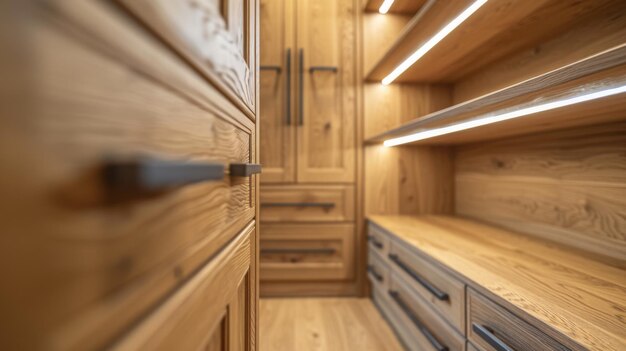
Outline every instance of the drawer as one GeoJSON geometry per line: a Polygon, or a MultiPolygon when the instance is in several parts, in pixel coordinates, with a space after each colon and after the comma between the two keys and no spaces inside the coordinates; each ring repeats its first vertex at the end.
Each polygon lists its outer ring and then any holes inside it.
{"type": "Polygon", "coordinates": [[[334,222],[353,221],[355,216],[354,186],[283,186],[265,185],[262,189],[260,196],[260,218],[262,222],[334,222]]]}
{"type": "Polygon", "coordinates": [[[251,256],[253,252],[250,233],[255,229],[252,228],[241,233],[222,251],[200,270],[186,283],[120,340],[113,344],[112,350],[249,350],[251,339],[250,330],[256,326],[251,318],[255,309],[252,287],[255,283],[250,272],[251,256]]]}
{"type": "Polygon", "coordinates": [[[265,281],[275,281],[332,280],[344,280],[354,278],[354,224],[317,224],[313,225],[291,224],[262,224],[260,247],[260,280],[265,281]]]}
{"type": "Polygon", "coordinates": [[[449,275],[449,274],[438,268],[425,259],[404,247],[400,242],[392,241],[390,251],[388,256],[391,269],[404,279],[412,288],[416,292],[424,299],[429,302],[430,306],[438,312],[450,323],[460,331],[465,331],[465,291],[464,284],[449,275]]]}
{"type": "Polygon", "coordinates": [[[241,105],[251,117],[254,110],[256,95],[255,87],[257,58],[256,37],[256,20],[257,0],[214,0],[192,1],[142,0],[117,0],[168,44],[174,50],[181,55],[234,102],[241,105]]]}
{"type": "Polygon", "coordinates": [[[468,340],[467,345],[467,351],[483,351],[481,350],[475,346],[470,342],[468,340]]]}
{"type": "Polygon", "coordinates": [[[404,342],[417,350],[465,350],[465,338],[451,326],[437,313],[431,308],[431,304],[425,300],[418,294],[417,295],[408,284],[393,271],[391,275],[390,287],[387,293],[390,307],[393,312],[394,320],[394,324],[399,325],[403,328],[408,331],[408,339],[404,342]]]}
{"type": "Polygon", "coordinates": [[[382,230],[373,224],[369,222],[368,229],[368,242],[370,250],[373,250],[380,254],[382,257],[386,259],[388,255],[390,246],[390,240],[389,236],[382,230]]]}
{"type": "MultiPolygon", "coordinates": [[[[162,74],[190,81],[188,67],[161,46],[151,46],[144,40],[145,32],[134,24],[127,26],[129,17],[119,17],[119,10],[101,2],[78,2],[55,1],[45,2],[56,9],[44,12],[53,19],[36,21],[32,45],[38,56],[36,76],[28,65],[12,70],[16,75],[31,77],[37,89],[26,89],[16,102],[27,101],[38,107],[21,116],[4,120],[0,140],[4,174],[0,182],[0,211],[7,219],[2,221],[11,234],[0,238],[1,273],[10,289],[4,293],[3,300],[9,308],[3,312],[7,319],[23,321],[11,325],[10,335],[24,335],[27,342],[53,342],[61,349],[98,349],[181,284],[209,258],[216,253],[255,217],[255,177],[230,177],[153,191],[148,194],[124,190],[120,183],[105,185],[105,170],[112,160],[126,160],[145,155],[157,160],[227,164],[255,161],[255,125],[242,114],[229,116],[211,103],[211,97],[220,95],[206,84],[202,86],[209,90],[202,105],[152,76],[149,67],[157,63],[162,74]],[[63,23],[81,32],[81,36],[69,35],[63,23]],[[75,19],[65,18],[64,9],[75,14],[75,19]],[[115,187],[121,196],[111,196],[115,187]],[[92,17],[94,7],[98,9],[98,16],[92,17]]],[[[27,346],[17,349],[38,349],[39,345],[27,346]]]]}
{"type": "Polygon", "coordinates": [[[544,333],[539,329],[525,321],[511,312],[491,301],[474,290],[468,289],[467,315],[468,321],[468,338],[471,342],[487,351],[514,350],[570,350],[544,333]]]}
{"type": "Polygon", "coordinates": [[[381,289],[385,291],[388,289],[389,277],[389,268],[384,259],[375,251],[370,247],[368,251],[368,275],[373,285],[377,285],[381,289]]]}

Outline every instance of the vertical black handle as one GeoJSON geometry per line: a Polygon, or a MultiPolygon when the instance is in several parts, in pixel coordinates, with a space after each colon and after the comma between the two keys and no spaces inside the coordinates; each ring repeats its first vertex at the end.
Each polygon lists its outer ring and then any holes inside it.
{"type": "Polygon", "coordinates": [[[514,350],[501,340],[487,327],[476,323],[472,323],[472,330],[485,341],[491,346],[495,348],[498,351],[512,351],[514,350]]]}
{"type": "Polygon", "coordinates": [[[433,334],[421,321],[413,312],[404,301],[400,296],[400,294],[396,291],[389,290],[388,292],[391,297],[402,310],[405,314],[418,329],[422,334],[429,342],[435,350],[440,351],[447,351],[449,350],[447,346],[441,344],[433,334]]]}
{"type": "Polygon", "coordinates": [[[416,272],[403,262],[400,259],[397,255],[393,254],[389,254],[388,256],[390,260],[400,267],[404,271],[439,300],[444,301],[449,299],[449,295],[439,289],[423,278],[416,272]]]}
{"type": "Polygon", "coordinates": [[[285,115],[286,121],[286,125],[291,125],[291,50],[289,47],[286,51],[286,89],[285,87],[286,93],[286,103],[285,101],[286,108],[285,115]]]}
{"type": "Polygon", "coordinates": [[[299,49],[299,84],[298,91],[299,99],[299,104],[298,108],[299,112],[298,121],[298,125],[303,126],[304,100],[304,56],[303,49],[299,49]]]}

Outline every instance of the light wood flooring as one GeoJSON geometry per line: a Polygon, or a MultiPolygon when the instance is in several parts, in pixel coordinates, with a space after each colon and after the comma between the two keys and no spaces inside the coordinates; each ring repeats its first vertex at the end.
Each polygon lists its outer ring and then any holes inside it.
{"type": "Polygon", "coordinates": [[[368,351],[388,351],[403,350],[402,346],[391,329],[370,299],[362,298],[269,298],[260,300],[260,351],[308,351],[312,350],[319,351],[368,351]]]}

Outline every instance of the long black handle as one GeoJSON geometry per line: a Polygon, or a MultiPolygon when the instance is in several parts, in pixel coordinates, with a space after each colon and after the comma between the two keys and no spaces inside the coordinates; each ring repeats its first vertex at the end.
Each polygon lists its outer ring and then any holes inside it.
{"type": "Polygon", "coordinates": [[[110,161],[105,164],[104,171],[104,181],[109,190],[122,192],[143,191],[160,191],[168,188],[206,181],[216,181],[224,178],[224,172],[225,168],[223,164],[207,162],[194,162],[162,160],[147,158],[139,158],[130,160],[116,161],[110,161]]]}
{"type": "Polygon", "coordinates": [[[311,66],[309,69],[309,73],[313,73],[316,71],[329,71],[335,73],[339,72],[338,71],[338,68],[335,66],[311,66]]]}
{"type": "Polygon", "coordinates": [[[286,125],[291,125],[291,50],[289,47],[286,51],[286,80],[285,90],[286,92],[285,101],[286,112],[285,110],[286,125]]]}
{"type": "Polygon", "coordinates": [[[242,177],[248,177],[252,175],[261,173],[262,169],[261,164],[247,163],[231,163],[229,168],[229,172],[231,176],[242,177]]]}
{"type": "Polygon", "coordinates": [[[337,250],[333,248],[264,248],[260,250],[261,254],[283,254],[296,253],[309,254],[313,253],[322,254],[334,254],[337,250]]]}
{"type": "Polygon", "coordinates": [[[335,207],[335,203],[329,202],[274,202],[270,203],[261,203],[261,207],[314,207],[331,208],[335,207]]]}
{"type": "Polygon", "coordinates": [[[421,285],[432,294],[439,300],[444,301],[449,299],[449,295],[439,289],[423,278],[402,261],[400,259],[397,255],[393,254],[388,254],[388,258],[396,264],[404,271],[408,274],[421,285]]]}
{"type": "Polygon", "coordinates": [[[381,249],[384,247],[383,243],[380,242],[376,240],[376,239],[373,235],[369,235],[368,237],[368,241],[370,241],[376,248],[381,249]]]}
{"type": "Polygon", "coordinates": [[[298,108],[299,112],[298,121],[298,125],[303,126],[304,112],[304,54],[303,49],[299,49],[299,86],[298,90],[299,100],[299,104],[298,108]]]}
{"type": "Polygon", "coordinates": [[[383,280],[383,276],[375,270],[374,266],[370,265],[368,265],[367,269],[374,277],[377,281],[382,282],[383,280]]]}
{"type": "Polygon", "coordinates": [[[472,323],[472,330],[490,345],[498,351],[512,351],[514,350],[501,340],[487,327],[476,323],[472,323]]]}
{"type": "Polygon", "coordinates": [[[276,72],[276,73],[280,73],[282,69],[281,68],[280,66],[270,65],[261,65],[260,68],[260,70],[272,70],[276,72]]]}
{"type": "Polygon", "coordinates": [[[397,291],[389,290],[389,294],[391,297],[399,306],[407,316],[420,331],[423,335],[437,351],[448,351],[448,346],[442,345],[432,333],[420,320],[412,311],[408,306],[402,299],[397,291]]]}

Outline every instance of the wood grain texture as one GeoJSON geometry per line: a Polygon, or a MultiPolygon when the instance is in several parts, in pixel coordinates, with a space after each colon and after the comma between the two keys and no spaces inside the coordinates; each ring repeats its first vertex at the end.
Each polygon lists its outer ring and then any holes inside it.
{"type": "Polygon", "coordinates": [[[354,193],[354,187],[342,185],[326,185],[322,186],[316,185],[267,185],[262,188],[260,204],[260,218],[264,223],[315,222],[349,222],[354,221],[355,212],[354,193]],[[316,206],[299,206],[299,204],[313,204],[316,206]]]}
{"type": "Polygon", "coordinates": [[[404,350],[389,327],[369,299],[343,298],[329,298],[323,299],[315,298],[297,299],[261,299],[261,338],[260,351],[288,351],[295,350],[310,351],[335,350],[340,351],[363,350],[377,351],[381,350],[396,351],[404,350]]]}
{"type": "Polygon", "coordinates": [[[626,344],[624,313],[626,302],[626,275],[623,268],[617,268],[587,257],[576,251],[527,236],[492,227],[469,220],[443,216],[368,216],[372,221],[394,236],[396,240],[459,278],[470,286],[566,346],[574,350],[622,350],[626,344]]]}
{"type": "MultiPolygon", "coordinates": [[[[426,0],[395,0],[387,13],[394,14],[404,14],[411,15],[417,12],[426,2],[426,0]]],[[[383,2],[383,0],[365,0],[364,10],[371,12],[378,12],[379,9],[383,2]]]]}
{"type": "Polygon", "coordinates": [[[361,57],[363,61],[363,72],[369,72],[378,61],[381,55],[389,49],[397,37],[403,30],[412,17],[411,15],[402,15],[398,14],[388,15],[384,15],[376,13],[366,13],[362,15],[361,31],[364,39],[361,46],[361,57]]]}
{"type": "Polygon", "coordinates": [[[626,122],[540,134],[488,143],[475,144],[459,147],[456,152],[456,210],[459,214],[478,219],[575,247],[605,257],[616,264],[626,268],[626,219],[623,214],[626,196],[626,122]]]}
{"type": "Polygon", "coordinates": [[[355,229],[353,224],[272,224],[264,223],[263,228],[263,234],[261,238],[261,248],[260,259],[262,264],[260,277],[262,281],[307,281],[332,280],[349,280],[354,278],[355,272],[354,257],[355,241],[355,229]],[[309,250],[323,250],[330,249],[334,251],[299,251],[300,249],[309,250]]]}
{"type": "Polygon", "coordinates": [[[206,77],[227,96],[231,97],[234,103],[243,102],[242,107],[247,107],[247,114],[253,119],[256,99],[256,84],[257,46],[255,33],[257,16],[256,11],[256,0],[192,0],[172,2],[168,1],[118,0],[127,8],[197,68],[206,77]]]}

